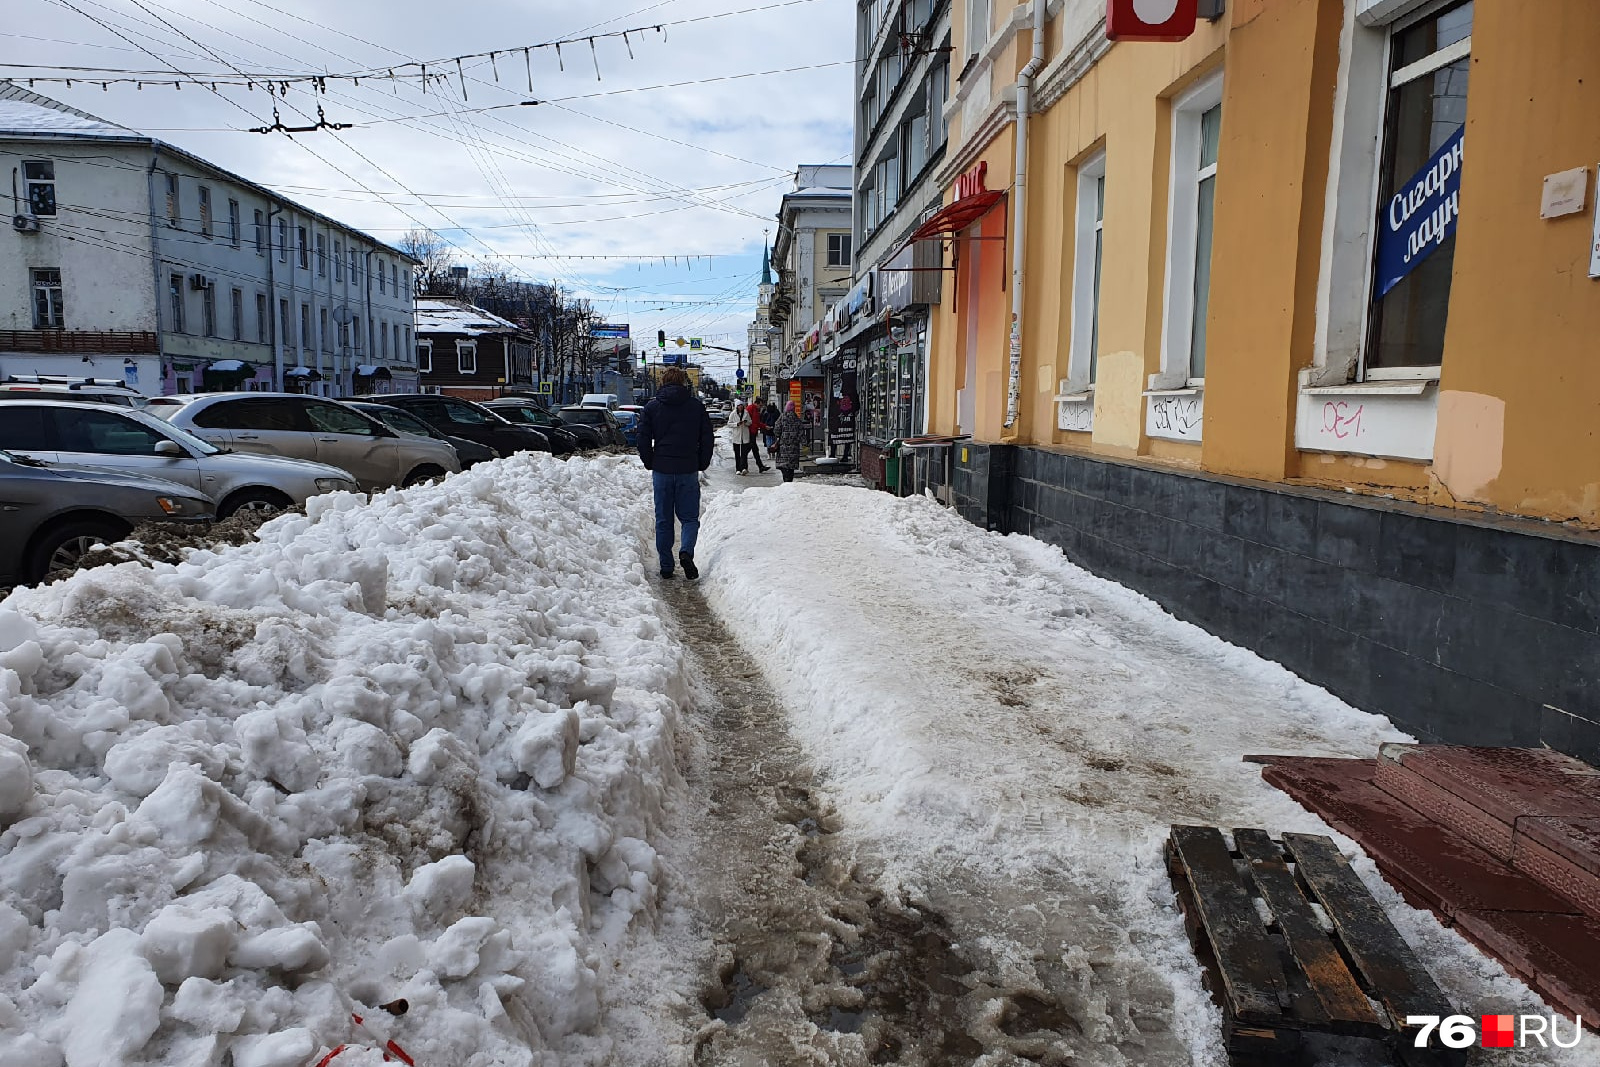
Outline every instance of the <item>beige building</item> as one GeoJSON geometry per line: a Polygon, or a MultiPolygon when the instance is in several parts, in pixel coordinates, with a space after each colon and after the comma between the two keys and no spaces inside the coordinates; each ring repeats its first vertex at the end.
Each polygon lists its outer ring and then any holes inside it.
{"type": "Polygon", "coordinates": [[[771,321],[781,332],[773,335],[773,358],[778,370],[793,369],[816,347],[822,317],[850,288],[852,277],[852,169],[846,165],[803,165],[797,169],[794,190],[783,196],[772,259],[778,278],[768,313],[771,321]]]}

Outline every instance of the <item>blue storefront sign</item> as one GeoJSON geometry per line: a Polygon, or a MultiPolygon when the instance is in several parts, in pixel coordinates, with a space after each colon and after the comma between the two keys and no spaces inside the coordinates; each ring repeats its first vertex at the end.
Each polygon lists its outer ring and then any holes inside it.
{"type": "Polygon", "coordinates": [[[1379,298],[1387,293],[1455,233],[1458,219],[1464,131],[1462,126],[1447,140],[1418,173],[1405,183],[1380,213],[1376,285],[1379,298]]]}

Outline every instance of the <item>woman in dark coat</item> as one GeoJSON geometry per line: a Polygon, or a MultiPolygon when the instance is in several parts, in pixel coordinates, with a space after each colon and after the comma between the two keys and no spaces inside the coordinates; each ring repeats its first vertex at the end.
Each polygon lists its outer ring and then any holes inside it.
{"type": "Polygon", "coordinates": [[[794,402],[788,401],[775,426],[777,442],[775,461],[785,482],[791,482],[800,463],[803,442],[806,434],[805,428],[796,412],[794,402]]]}

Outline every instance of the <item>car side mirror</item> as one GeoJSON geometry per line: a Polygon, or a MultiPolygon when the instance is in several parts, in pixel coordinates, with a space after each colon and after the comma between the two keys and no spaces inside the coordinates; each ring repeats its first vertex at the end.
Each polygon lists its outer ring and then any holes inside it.
{"type": "Polygon", "coordinates": [[[165,439],[156,443],[153,450],[153,454],[161,456],[180,457],[184,455],[184,451],[178,443],[169,439],[165,439]]]}

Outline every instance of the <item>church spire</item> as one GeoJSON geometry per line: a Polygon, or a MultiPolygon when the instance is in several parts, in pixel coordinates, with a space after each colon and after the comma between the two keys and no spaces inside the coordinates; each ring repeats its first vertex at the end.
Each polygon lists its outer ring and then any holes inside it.
{"type": "Polygon", "coordinates": [[[764,241],[763,248],[763,260],[761,284],[765,285],[769,285],[773,284],[770,263],[770,247],[764,241]]]}

